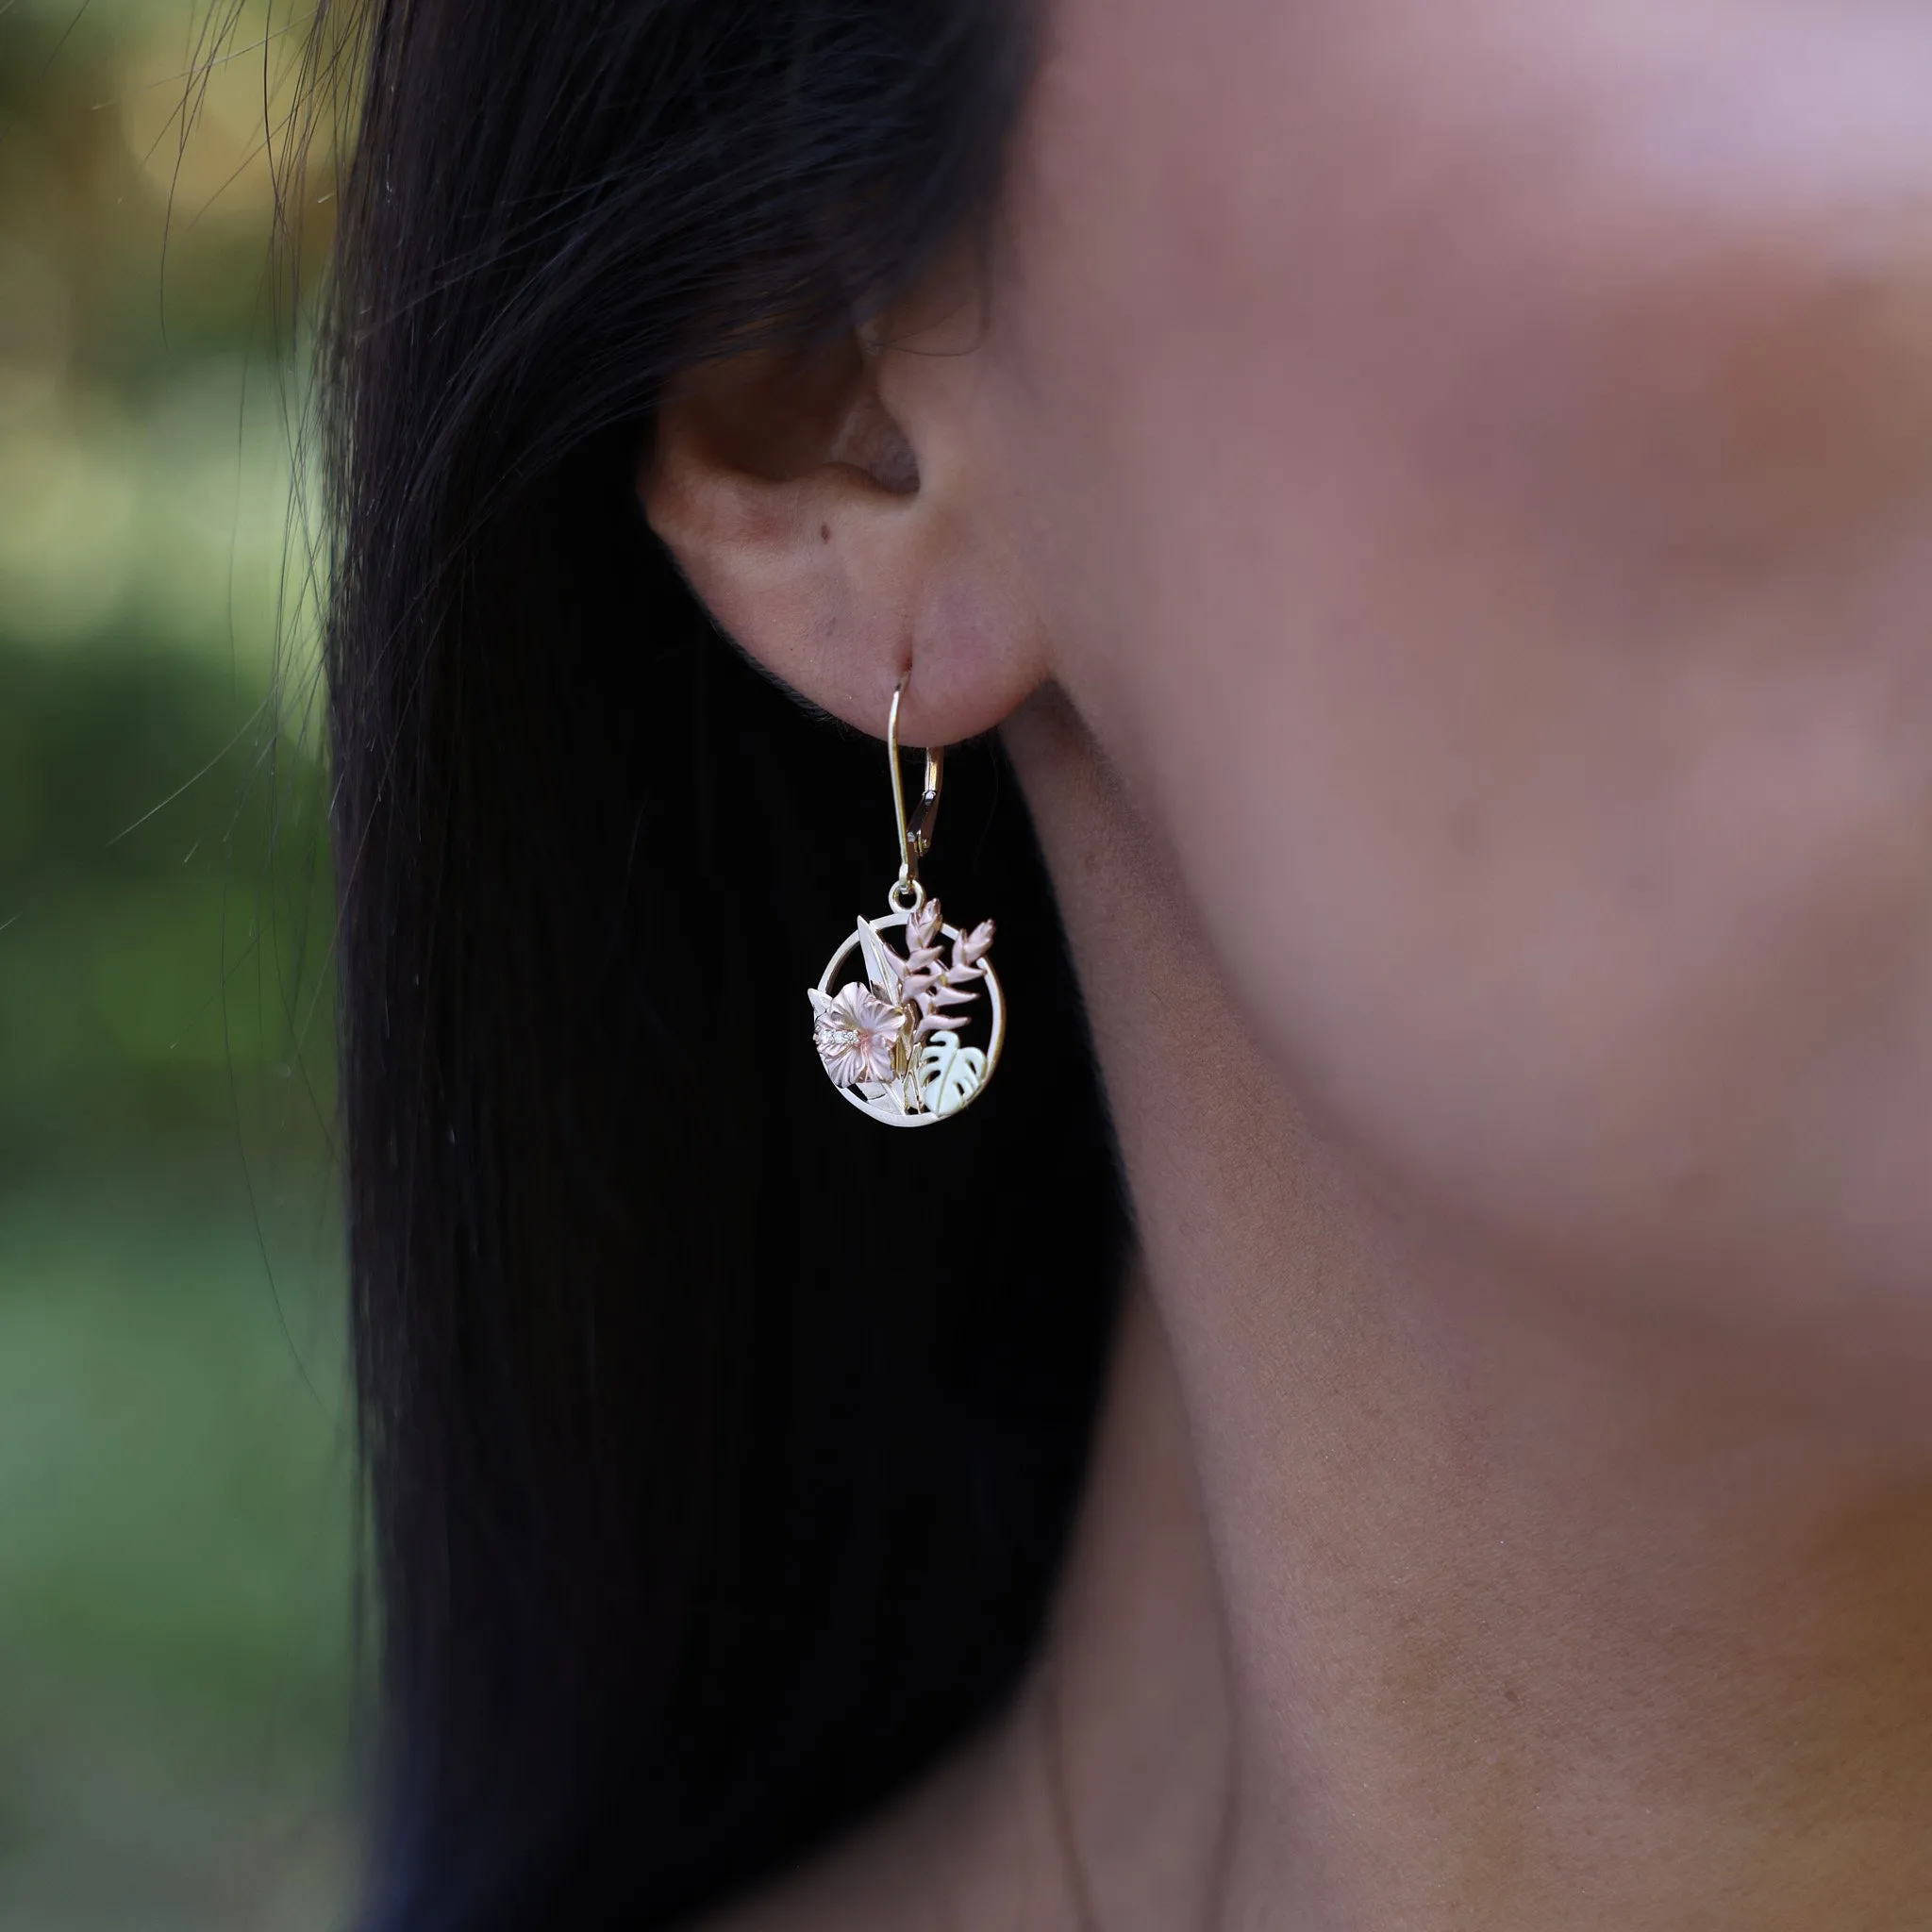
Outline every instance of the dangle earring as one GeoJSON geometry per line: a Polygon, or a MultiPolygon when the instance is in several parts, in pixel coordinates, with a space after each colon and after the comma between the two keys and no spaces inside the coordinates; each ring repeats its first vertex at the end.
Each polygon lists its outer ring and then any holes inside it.
{"type": "Polygon", "coordinates": [[[930,851],[943,769],[943,750],[927,749],[918,813],[908,828],[897,741],[903,679],[891,697],[887,740],[900,854],[899,876],[888,892],[889,913],[870,922],[862,916],[808,995],[814,1010],[814,1043],[832,1083],[849,1103],[886,1125],[924,1126],[956,1115],[977,1096],[994,1071],[1004,1041],[1006,1016],[1001,989],[987,958],[994,934],[990,920],[966,932],[944,923],[939,899],[927,896],[918,877],[919,861],[930,851]],[[904,929],[904,956],[888,945],[885,934],[904,929]],[[984,1043],[964,1044],[962,1034],[982,1031],[984,1043]]]}

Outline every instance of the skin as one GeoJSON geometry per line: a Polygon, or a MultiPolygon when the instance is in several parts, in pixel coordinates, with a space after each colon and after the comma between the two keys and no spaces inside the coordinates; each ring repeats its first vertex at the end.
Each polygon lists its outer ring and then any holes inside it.
{"type": "Polygon", "coordinates": [[[875,733],[903,675],[908,743],[1004,730],[1056,873],[1133,1191],[1142,1252],[1095,1475],[1053,1634],[1016,1708],[901,1807],[731,1923],[733,1931],[1432,1932],[1447,1927],[1924,1928],[1932,1914],[1932,17],[1900,0],[1058,0],[990,257],[941,272],[899,312],[810,369],[748,361],[694,377],[670,404],[641,489],[648,514],[726,629],[808,699],[875,733]]]}

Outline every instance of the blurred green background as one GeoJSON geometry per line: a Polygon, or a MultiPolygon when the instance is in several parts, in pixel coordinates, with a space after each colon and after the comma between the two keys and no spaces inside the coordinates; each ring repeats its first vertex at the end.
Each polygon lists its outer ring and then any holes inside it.
{"type": "Polygon", "coordinates": [[[275,158],[307,17],[224,0],[15,0],[0,6],[0,1926],[7,1932],[216,1932],[341,1925],[351,1883],[352,1466],[342,1379],[339,1245],[331,1150],[329,914],[294,463],[300,359],[290,344],[291,277],[326,247],[326,196],[303,189],[298,247],[275,240],[275,158]]]}

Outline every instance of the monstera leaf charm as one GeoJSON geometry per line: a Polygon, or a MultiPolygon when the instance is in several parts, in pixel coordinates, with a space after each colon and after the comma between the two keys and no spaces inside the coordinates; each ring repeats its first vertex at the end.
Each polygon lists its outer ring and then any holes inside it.
{"type": "Polygon", "coordinates": [[[950,1030],[935,1033],[922,1051],[919,1078],[921,1103],[937,1117],[957,1111],[974,1096],[986,1074],[986,1056],[980,1049],[962,1047],[958,1035],[950,1030]]]}

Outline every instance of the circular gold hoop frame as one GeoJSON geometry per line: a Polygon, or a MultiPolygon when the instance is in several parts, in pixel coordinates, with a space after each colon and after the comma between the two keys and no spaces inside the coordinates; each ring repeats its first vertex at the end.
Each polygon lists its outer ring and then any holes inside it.
{"type": "MultiPolygon", "coordinates": [[[[1004,1043],[1006,1028],[1006,1007],[997,975],[988,963],[982,983],[989,1005],[985,1067],[972,1093],[956,1108],[945,1114],[930,1111],[903,1113],[888,1102],[872,1100],[854,1088],[833,1086],[843,1099],[872,1119],[892,1126],[915,1128],[947,1122],[975,1103],[992,1079],[1004,1043]]],[[[846,961],[861,942],[856,928],[829,961],[817,985],[821,994],[833,995],[845,981],[840,976],[846,961]]],[[[896,910],[866,923],[880,935],[907,926],[911,911],[896,910]]],[[[941,924],[939,933],[949,941],[961,938],[958,927],[941,924]]]]}

